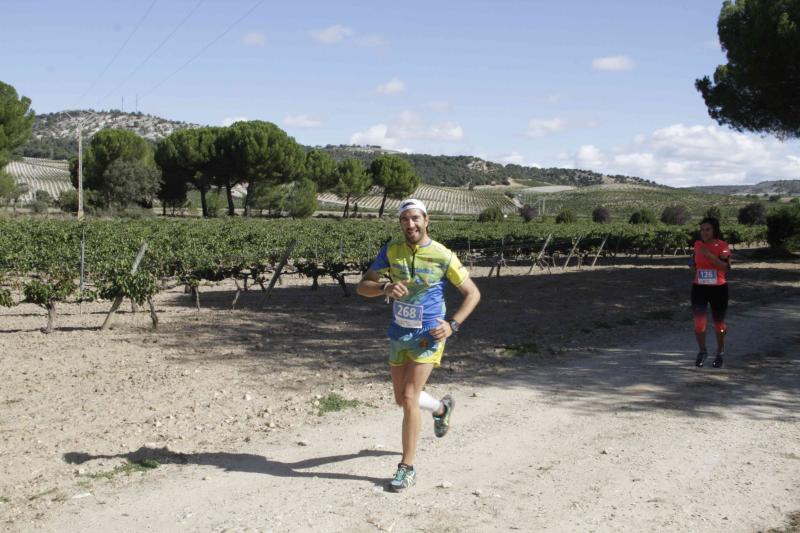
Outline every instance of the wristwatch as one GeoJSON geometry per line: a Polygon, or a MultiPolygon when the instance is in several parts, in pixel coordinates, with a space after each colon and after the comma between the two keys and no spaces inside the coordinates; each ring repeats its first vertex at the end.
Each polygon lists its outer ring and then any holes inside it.
{"type": "Polygon", "coordinates": [[[455,320],[451,320],[449,323],[452,330],[454,334],[459,332],[460,327],[460,323],[459,322],[455,320]]]}

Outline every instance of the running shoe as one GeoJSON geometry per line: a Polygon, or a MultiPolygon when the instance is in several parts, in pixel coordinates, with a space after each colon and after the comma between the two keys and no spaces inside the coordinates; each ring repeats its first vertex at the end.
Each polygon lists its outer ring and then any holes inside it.
{"type": "Polygon", "coordinates": [[[414,485],[416,474],[415,469],[411,466],[400,463],[394,476],[389,485],[391,490],[395,492],[400,492],[414,485]]]}
{"type": "Polygon", "coordinates": [[[445,395],[441,401],[444,407],[444,412],[441,416],[433,415],[434,423],[434,430],[436,437],[440,438],[446,435],[449,429],[449,421],[455,406],[455,400],[449,395],[445,395]]]}
{"type": "Polygon", "coordinates": [[[708,354],[707,355],[707,351],[703,350],[702,349],[697,355],[695,362],[695,366],[698,367],[703,367],[708,354]]]}
{"type": "Polygon", "coordinates": [[[718,353],[712,364],[713,368],[720,368],[723,366],[723,362],[724,352],[720,352],[722,353],[718,353]]]}

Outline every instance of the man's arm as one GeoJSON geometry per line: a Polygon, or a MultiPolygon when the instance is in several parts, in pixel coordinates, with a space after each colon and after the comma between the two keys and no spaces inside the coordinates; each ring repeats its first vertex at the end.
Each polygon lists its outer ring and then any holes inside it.
{"type": "MultiPolygon", "coordinates": [[[[452,319],[461,324],[465,321],[474,310],[480,301],[481,296],[479,290],[471,278],[468,278],[456,287],[464,298],[458,309],[453,316],[452,319]]],[[[430,331],[432,337],[436,340],[442,340],[453,335],[453,331],[449,322],[440,319],[440,325],[430,331]]]]}
{"type": "Polygon", "coordinates": [[[401,298],[409,293],[408,289],[405,283],[401,282],[398,283],[386,282],[381,281],[380,275],[370,268],[364,276],[357,286],[357,294],[367,297],[371,297],[388,296],[395,299],[401,298]]]}
{"type": "Polygon", "coordinates": [[[464,299],[456,312],[452,318],[460,324],[464,323],[477,306],[481,297],[480,291],[471,278],[467,278],[464,282],[457,287],[464,299]]]}

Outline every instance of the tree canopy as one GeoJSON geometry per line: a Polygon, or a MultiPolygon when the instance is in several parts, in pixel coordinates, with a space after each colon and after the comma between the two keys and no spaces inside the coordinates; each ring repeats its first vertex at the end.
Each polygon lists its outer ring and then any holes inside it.
{"type": "MultiPolygon", "coordinates": [[[[83,185],[85,189],[92,190],[99,193],[97,197],[105,208],[114,203],[126,204],[130,203],[129,199],[115,198],[114,191],[122,191],[119,180],[112,185],[108,182],[113,174],[115,181],[120,179],[124,176],[130,179],[138,179],[142,177],[141,172],[119,172],[120,166],[114,173],[107,173],[108,169],[116,162],[124,162],[134,166],[156,170],[153,149],[148,141],[130,131],[119,129],[110,129],[97,132],[92,139],[88,148],[83,153],[83,185]]],[[[73,186],[78,187],[77,160],[72,160],[70,170],[73,186]]],[[[130,184],[131,190],[138,185],[130,184]]]]}
{"type": "Polygon", "coordinates": [[[383,155],[371,161],[370,174],[374,184],[383,188],[383,196],[379,211],[379,217],[382,217],[387,197],[400,200],[412,194],[420,184],[420,179],[408,160],[395,155],[383,155]]]}
{"type": "Polygon", "coordinates": [[[338,182],[334,190],[336,194],[346,200],[343,217],[347,217],[349,213],[349,206],[351,198],[359,196],[365,193],[371,185],[371,179],[360,160],[356,159],[347,159],[339,163],[337,171],[338,177],[338,182]]]}
{"type": "Polygon", "coordinates": [[[223,128],[213,127],[177,130],[160,142],[155,150],[155,159],[163,174],[163,184],[158,197],[167,205],[181,205],[186,199],[187,185],[191,185],[200,192],[202,216],[209,216],[207,195],[213,183],[213,178],[217,161],[217,138],[223,128]]]}
{"type": "Polygon", "coordinates": [[[702,95],[711,117],[721,124],[730,126],[739,131],[751,131],[773,134],[783,138],[800,138],[800,0],[725,0],[718,19],[718,34],[720,43],[727,56],[727,63],[717,67],[712,80],[707,76],[695,81],[695,86],[702,95]]]}
{"type": "Polygon", "coordinates": [[[228,195],[229,214],[234,215],[231,190],[233,186],[246,181],[248,185],[247,197],[245,201],[245,210],[249,210],[249,201],[260,183],[275,185],[291,182],[302,177],[306,156],[302,147],[284,131],[273,123],[262,121],[240,121],[225,129],[218,139],[217,148],[220,164],[216,176],[220,185],[225,187],[228,195]]]}
{"type": "Polygon", "coordinates": [[[31,135],[34,118],[34,112],[30,109],[31,101],[28,97],[20,97],[14,87],[0,81],[0,170],[11,160],[13,150],[27,142],[31,135]]]}
{"type": "Polygon", "coordinates": [[[331,190],[336,187],[338,181],[337,166],[336,162],[330,154],[324,151],[317,149],[312,149],[306,154],[305,167],[305,171],[306,177],[315,183],[319,192],[323,192],[331,190]]]}

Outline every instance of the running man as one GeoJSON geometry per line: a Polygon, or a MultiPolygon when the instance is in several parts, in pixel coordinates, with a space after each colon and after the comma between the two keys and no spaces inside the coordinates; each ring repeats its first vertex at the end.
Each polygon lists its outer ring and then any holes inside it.
{"type": "Polygon", "coordinates": [[[419,200],[409,199],[401,202],[398,213],[405,240],[391,240],[384,246],[358,286],[357,292],[364,297],[385,296],[387,301],[393,299],[393,320],[388,330],[390,354],[389,360],[395,400],[403,409],[402,438],[403,456],[389,487],[395,491],[401,491],[413,485],[416,478],[414,462],[421,424],[420,409],[432,412],[436,437],[443,437],[448,431],[455,402],[449,395],[438,400],[423,390],[433,368],[440,366],[446,339],[456,333],[480,301],[480,293],[466,269],[454,253],[428,236],[429,219],[425,205],[419,200]],[[449,320],[445,319],[444,287],[448,280],[457,287],[464,298],[462,304],[449,320]],[[390,281],[383,282],[380,276],[387,276],[390,281]]]}
{"type": "Polygon", "coordinates": [[[722,368],[724,360],[726,327],[725,318],[728,302],[727,274],[730,269],[730,258],[731,254],[728,244],[721,237],[719,221],[715,218],[707,217],[700,222],[700,240],[695,242],[693,258],[691,263],[694,273],[694,280],[691,293],[691,298],[694,320],[694,328],[699,349],[695,362],[696,367],[703,367],[707,356],[706,341],[707,308],[710,304],[717,342],[717,354],[712,364],[713,368],[722,368]]]}

